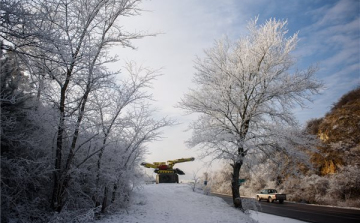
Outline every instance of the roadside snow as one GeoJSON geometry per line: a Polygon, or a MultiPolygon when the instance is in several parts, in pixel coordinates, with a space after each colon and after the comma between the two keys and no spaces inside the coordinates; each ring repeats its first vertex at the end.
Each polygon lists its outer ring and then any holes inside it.
{"type": "Polygon", "coordinates": [[[254,219],[258,221],[260,223],[306,223],[303,221],[297,220],[289,218],[277,216],[276,215],[272,215],[264,213],[252,211],[250,211],[250,216],[254,219]]]}
{"type": "Polygon", "coordinates": [[[251,212],[249,216],[231,207],[224,201],[218,197],[204,195],[200,193],[193,192],[189,185],[185,184],[152,184],[150,185],[145,185],[139,190],[135,192],[132,206],[122,213],[115,214],[105,219],[97,221],[97,223],[117,223],[121,222],[136,223],[157,223],[161,222],[182,223],[192,222],[203,223],[251,223],[255,222],[266,223],[277,223],[281,222],[288,223],[301,223],[302,221],[256,212],[251,212]]]}

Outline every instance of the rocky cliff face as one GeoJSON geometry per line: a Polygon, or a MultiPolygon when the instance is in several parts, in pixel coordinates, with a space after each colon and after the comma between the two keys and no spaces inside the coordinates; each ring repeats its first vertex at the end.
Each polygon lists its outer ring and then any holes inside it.
{"type": "Polygon", "coordinates": [[[318,136],[324,144],[319,148],[319,154],[314,154],[312,160],[321,175],[333,174],[337,171],[338,167],[346,165],[360,165],[360,87],[358,87],[343,96],[323,118],[309,121],[307,127],[308,132],[318,136]]]}
{"type": "Polygon", "coordinates": [[[324,118],[320,125],[318,134],[321,140],[326,143],[336,143],[340,142],[354,144],[358,144],[360,141],[360,95],[359,98],[333,110],[328,114],[324,118]]]}

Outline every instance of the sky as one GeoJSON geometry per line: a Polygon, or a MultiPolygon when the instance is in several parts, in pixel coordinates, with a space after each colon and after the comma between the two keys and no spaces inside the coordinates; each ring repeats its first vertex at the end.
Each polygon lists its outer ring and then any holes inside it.
{"type": "MultiPolygon", "coordinates": [[[[201,193],[201,191],[193,192],[189,184],[149,184],[135,190],[132,199],[132,205],[121,213],[115,214],[95,222],[100,223],[110,223],[127,222],[131,223],[140,222],[155,223],[164,222],[179,223],[190,222],[207,223],[211,222],[232,223],[306,223],[298,220],[252,211],[250,211],[250,215],[246,215],[240,211],[230,206],[221,198],[213,196],[208,196],[201,193]]],[[[85,221],[86,219],[78,219],[85,221]]],[[[274,203],[274,206],[279,204],[274,203]]],[[[254,199],[258,205],[259,203],[254,199]]]]}
{"type": "MultiPolygon", "coordinates": [[[[316,76],[325,86],[320,95],[315,96],[313,102],[308,104],[306,109],[294,108],[294,113],[301,124],[305,124],[309,119],[323,117],[335,102],[344,94],[360,85],[360,0],[237,0],[151,0],[147,0],[138,6],[143,10],[140,16],[124,18],[120,22],[127,31],[141,31],[151,34],[157,33],[156,37],[148,37],[133,41],[136,50],[127,49],[119,47],[112,49],[114,53],[118,54],[122,61],[134,61],[145,66],[155,69],[161,69],[162,76],[158,77],[151,90],[154,98],[153,106],[157,108],[156,117],[169,117],[174,119],[180,124],[170,127],[163,128],[163,139],[149,144],[145,162],[156,162],[188,157],[195,157],[195,162],[178,164],[174,166],[183,170],[187,174],[180,179],[191,179],[195,174],[199,175],[203,172],[220,168],[216,162],[211,166],[206,165],[210,159],[199,160],[197,151],[186,146],[185,141],[190,138],[192,132],[187,129],[190,123],[197,115],[187,115],[180,109],[175,106],[188,90],[195,87],[191,80],[195,72],[194,65],[195,58],[204,56],[203,51],[213,46],[215,41],[226,36],[233,41],[247,35],[246,25],[251,20],[258,16],[260,25],[270,18],[282,19],[288,21],[289,36],[298,32],[300,40],[297,48],[293,53],[297,60],[297,68],[304,69],[312,65],[317,65],[319,69],[316,76]]],[[[147,171],[148,175],[153,171],[147,171]]],[[[119,64],[113,65],[118,68],[119,64]]]]}

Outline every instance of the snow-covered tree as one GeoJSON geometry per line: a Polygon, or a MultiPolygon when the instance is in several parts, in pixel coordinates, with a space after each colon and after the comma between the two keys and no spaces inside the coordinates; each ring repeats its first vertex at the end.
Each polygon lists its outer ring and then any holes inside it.
{"type": "MultiPolygon", "coordinates": [[[[87,117],[89,109],[89,104],[95,92],[101,89],[114,86],[114,72],[107,71],[105,64],[116,61],[116,57],[109,56],[109,47],[120,44],[124,47],[132,47],[130,41],[145,36],[139,33],[130,33],[123,30],[118,21],[121,16],[130,16],[138,14],[138,0],[123,0],[119,1],[107,0],[93,0],[59,1],[43,0],[35,3],[31,1],[26,1],[22,4],[35,15],[30,18],[33,31],[27,30],[29,34],[34,33],[34,48],[25,48],[17,52],[30,56],[29,63],[34,67],[39,67],[33,71],[41,71],[41,76],[47,78],[51,86],[47,91],[38,91],[46,102],[56,107],[59,113],[58,118],[54,172],[54,185],[52,199],[52,207],[59,212],[63,206],[67,188],[71,180],[71,169],[74,163],[79,139],[85,128],[83,124],[87,117]]],[[[22,43],[23,39],[13,39],[15,46],[22,43]]],[[[38,82],[39,90],[41,90],[41,82],[38,82]]],[[[34,75],[40,74],[30,73],[34,75]]]]}
{"type": "MultiPolygon", "coordinates": [[[[103,189],[100,182],[102,167],[104,160],[103,155],[109,144],[110,145],[118,144],[119,155],[116,167],[117,173],[121,173],[125,170],[132,170],[134,165],[144,152],[144,144],[150,142],[159,138],[161,128],[170,125],[174,122],[167,118],[156,120],[151,117],[154,112],[147,103],[152,97],[146,90],[150,86],[152,81],[159,75],[158,72],[144,67],[138,66],[133,62],[126,65],[126,69],[129,74],[129,78],[124,79],[118,87],[110,89],[105,89],[98,92],[95,97],[94,111],[96,111],[95,117],[99,117],[100,122],[95,120],[93,125],[100,125],[100,133],[102,141],[96,153],[91,153],[97,155],[97,166],[96,193],[95,197],[97,201],[99,197],[104,198],[100,193],[103,189]]],[[[117,188],[123,174],[117,174],[118,177],[114,181],[114,188],[117,188]]]]}
{"type": "MultiPolygon", "coordinates": [[[[47,205],[46,193],[50,190],[49,183],[50,184],[48,151],[42,150],[51,148],[51,130],[43,128],[36,116],[34,112],[34,99],[32,86],[28,77],[24,73],[20,67],[20,59],[16,53],[0,51],[0,102],[1,109],[0,113],[1,119],[0,131],[1,141],[1,222],[7,222],[11,219],[20,219],[24,222],[28,222],[34,219],[41,221],[46,221],[42,216],[44,211],[37,207],[47,205]],[[39,148],[41,144],[43,148],[39,148]]],[[[47,119],[42,116],[42,122],[47,119]]]]}
{"type": "Polygon", "coordinates": [[[292,111],[293,106],[304,106],[304,101],[311,100],[311,95],[317,93],[322,86],[314,77],[316,67],[310,67],[305,70],[298,70],[292,67],[296,63],[291,53],[295,48],[298,41],[297,34],[287,37],[287,21],[282,21],[271,19],[267,21],[262,25],[258,25],[256,19],[248,23],[249,35],[232,42],[227,38],[217,41],[213,47],[205,51],[205,56],[196,60],[196,70],[194,82],[198,87],[189,91],[181,101],[179,106],[190,113],[200,113],[198,119],[192,123],[193,134],[188,143],[191,147],[199,146],[203,151],[203,155],[231,161],[232,170],[232,191],[235,207],[242,208],[241,202],[239,202],[239,172],[244,162],[249,163],[257,157],[265,157],[270,160],[275,153],[280,151],[299,158],[304,158],[296,147],[308,143],[310,139],[302,132],[298,130],[298,124],[292,111]]]}
{"type": "MultiPolygon", "coordinates": [[[[2,111],[7,103],[17,109],[21,115],[27,109],[35,131],[28,131],[19,137],[13,132],[7,131],[8,137],[1,142],[8,145],[17,137],[23,141],[31,138],[32,145],[25,148],[33,155],[34,161],[38,166],[23,162],[23,157],[19,156],[8,162],[4,162],[7,169],[21,170],[23,166],[15,167],[11,165],[21,160],[27,170],[40,166],[35,173],[42,177],[40,183],[35,179],[36,186],[43,188],[40,197],[48,202],[39,199],[31,205],[25,198],[23,206],[32,209],[49,211],[50,207],[61,215],[54,217],[65,221],[69,216],[78,215],[79,209],[88,210],[101,205],[103,213],[110,203],[125,204],[131,184],[136,181],[136,166],[146,150],[146,144],[159,138],[162,127],[169,125],[173,122],[166,118],[155,119],[150,104],[151,94],[146,92],[159,72],[129,63],[123,71],[109,71],[107,64],[119,61],[117,56],[110,54],[109,49],[115,45],[133,48],[130,41],[150,35],[137,32],[127,32],[119,21],[121,17],[138,15],[140,11],[138,7],[140,0],[66,0],[62,1],[52,0],[5,0],[0,2],[1,52],[13,53],[19,61],[12,73],[19,78],[11,80],[10,72],[4,73],[1,84],[15,83],[21,85],[20,77],[26,80],[26,84],[32,87],[30,95],[22,87],[14,89],[8,88],[1,93],[2,111]],[[32,106],[24,108],[21,103],[31,95],[32,106]],[[18,104],[12,105],[10,100],[17,100],[18,104]],[[15,73],[18,69],[25,71],[15,73]],[[40,185],[46,181],[46,185],[40,185]]],[[[11,214],[25,213],[23,219],[33,216],[30,212],[20,210],[12,197],[19,192],[16,188],[6,191],[6,203],[11,214]]],[[[9,116],[10,112],[2,112],[1,118],[17,129],[22,127],[9,116]]],[[[15,184],[21,184],[20,177],[13,179],[15,184]]],[[[49,216],[45,215],[38,221],[45,221],[49,216]]],[[[10,67],[1,61],[1,68],[10,67]]],[[[33,191],[30,197],[37,195],[33,191]]]]}

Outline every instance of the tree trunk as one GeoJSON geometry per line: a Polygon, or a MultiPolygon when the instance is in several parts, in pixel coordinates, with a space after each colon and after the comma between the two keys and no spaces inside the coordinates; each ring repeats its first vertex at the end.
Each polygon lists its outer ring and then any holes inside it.
{"type": "Polygon", "coordinates": [[[101,213],[105,213],[105,210],[107,206],[107,201],[108,197],[107,199],[108,194],[108,190],[107,187],[105,187],[103,200],[101,209],[101,213]]]}
{"type": "Polygon", "coordinates": [[[112,196],[111,203],[113,204],[114,203],[116,199],[116,195],[117,189],[118,188],[117,183],[114,183],[112,196]]]}
{"type": "Polygon", "coordinates": [[[72,70],[67,70],[67,77],[64,84],[61,88],[60,101],[59,105],[60,117],[58,127],[56,147],[55,162],[54,180],[52,196],[51,207],[56,211],[61,211],[63,204],[63,198],[64,194],[63,192],[65,189],[61,178],[63,174],[62,167],[62,157],[63,137],[65,129],[65,107],[66,93],[70,80],[72,70]]]}
{"type": "Polygon", "coordinates": [[[231,166],[233,166],[232,183],[232,189],[233,201],[235,208],[243,209],[241,200],[240,195],[239,186],[240,188],[239,179],[239,175],[241,167],[243,163],[242,161],[238,161],[231,166]]]}
{"type": "Polygon", "coordinates": [[[243,158],[245,157],[246,153],[243,148],[242,143],[243,142],[245,138],[248,131],[250,121],[248,118],[246,121],[245,119],[243,126],[243,130],[240,138],[243,139],[238,141],[238,144],[237,159],[232,166],[233,168],[232,180],[232,184],[231,188],[232,188],[233,201],[235,208],[238,208],[244,211],[243,209],[241,200],[240,195],[240,186],[239,177],[241,168],[243,164],[243,158]]]}
{"type": "Polygon", "coordinates": [[[106,138],[104,138],[102,147],[99,153],[97,164],[97,171],[95,187],[95,191],[96,207],[100,205],[100,203],[99,199],[101,196],[99,195],[100,191],[100,177],[101,161],[103,153],[105,148],[106,138]]]}
{"type": "Polygon", "coordinates": [[[63,87],[61,90],[60,111],[60,118],[58,127],[57,138],[56,146],[55,163],[54,180],[52,198],[51,207],[56,211],[60,211],[62,207],[62,200],[61,189],[62,185],[61,181],[62,169],[61,171],[62,157],[62,150],[63,140],[65,117],[65,90],[63,87]]]}

